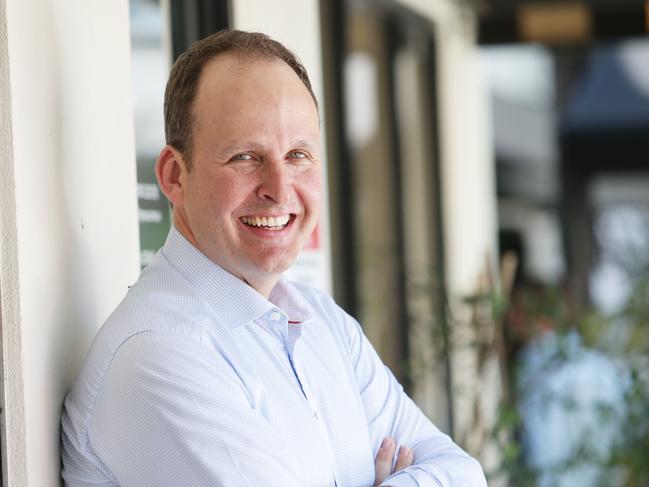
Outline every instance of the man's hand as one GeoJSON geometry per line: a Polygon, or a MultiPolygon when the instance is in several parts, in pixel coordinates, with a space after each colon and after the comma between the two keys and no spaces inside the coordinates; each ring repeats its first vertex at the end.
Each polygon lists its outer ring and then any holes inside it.
{"type": "Polygon", "coordinates": [[[391,474],[409,466],[413,464],[413,453],[411,449],[405,446],[400,447],[394,470],[392,468],[392,463],[394,456],[396,445],[394,440],[389,437],[385,437],[379,449],[375,459],[375,478],[374,487],[378,486],[391,474]]]}

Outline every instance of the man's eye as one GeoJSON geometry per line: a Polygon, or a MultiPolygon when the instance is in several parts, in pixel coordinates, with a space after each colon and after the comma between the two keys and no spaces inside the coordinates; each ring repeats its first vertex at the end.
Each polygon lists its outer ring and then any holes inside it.
{"type": "Polygon", "coordinates": [[[305,159],[308,157],[307,154],[302,151],[293,151],[288,154],[289,158],[296,159],[305,159]]]}
{"type": "Polygon", "coordinates": [[[252,155],[247,153],[241,153],[243,154],[238,154],[232,157],[231,160],[236,161],[249,161],[253,159],[252,155]]]}

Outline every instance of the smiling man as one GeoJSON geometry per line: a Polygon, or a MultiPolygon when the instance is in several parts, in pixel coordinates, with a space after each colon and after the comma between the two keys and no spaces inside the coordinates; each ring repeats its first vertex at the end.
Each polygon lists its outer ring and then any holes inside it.
{"type": "Polygon", "coordinates": [[[65,404],[63,419],[63,477],[67,485],[138,486],[410,486],[481,487],[486,485],[480,466],[424,417],[380,360],[356,322],[323,293],[286,281],[280,275],[290,266],[316,225],[321,205],[322,175],[319,120],[316,100],[304,67],[285,47],[261,34],[226,30],[195,43],[173,66],[165,97],[166,144],[155,167],[161,189],[173,205],[173,227],[163,248],[100,330],[65,404]]]}

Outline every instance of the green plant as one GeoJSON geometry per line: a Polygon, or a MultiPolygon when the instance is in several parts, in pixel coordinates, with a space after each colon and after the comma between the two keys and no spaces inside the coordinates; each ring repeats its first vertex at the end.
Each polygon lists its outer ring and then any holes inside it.
{"type": "MultiPolygon", "coordinates": [[[[593,435],[587,432],[573,440],[574,447],[563,461],[541,469],[531,466],[527,461],[520,440],[524,433],[520,412],[520,400],[526,388],[535,388],[535,384],[520,383],[520,354],[506,364],[507,370],[502,372],[508,377],[509,394],[504,397],[492,434],[501,449],[501,466],[489,473],[491,479],[506,477],[511,486],[534,486],[541,476],[557,476],[584,465],[594,466],[600,472],[597,486],[641,487],[649,485],[649,276],[643,272],[636,280],[631,296],[623,310],[615,315],[605,315],[594,310],[570,313],[567,299],[559,288],[535,288],[505,301],[502,295],[492,296],[494,321],[502,323],[502,331],[509,345],[533,342],[550,329],[557,337],[555,350],[546,357],[543,366],[546,373],[574,364],[577,359],[570,343],[570,337],[578,336],[584,353],[594,353],[609,359],[627,372],[623,392],[621,414],[609,404],[596,401],[589,405],[592,414],[600,425],[613,424],[617,433],[609,449],[602,450],[593,445],[593,435]]],[[[567,414],[572,414],[577,406],[569,390],[564,394],[547,394],[547,407],[559,407],[567,414]]]]}

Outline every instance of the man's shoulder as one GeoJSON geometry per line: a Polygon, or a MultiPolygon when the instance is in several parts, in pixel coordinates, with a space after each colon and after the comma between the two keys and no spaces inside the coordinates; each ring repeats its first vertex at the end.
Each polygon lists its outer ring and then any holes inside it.
{"type": "Polygon", "coordinates": [[[202,323],[206,310],[205,304],[195,291],[192,286],[172,269],[167,268],[148,268],[143,270],[137,282],[131,287],[124,298],[111,314],[103,325],[102,330],[111,330],[118,335],[126,336],[148,331],[154,331],[181,330],[202,323]]]}
{"type": "MultiPolygon", "coordinates": [[[[156,365],[156,354],[164,350],[181,357],[189,356],[197,350],[203,351],[207,308],[187,284],[168,273],[160,273],[153,269],[145,269],[136,283],[130,287],[126,295],[100,328],[91,345],[76,379],[66,398],[62,421],[64,436],[69,451],[86,452],[87,426],[90,422],[113,370],[125,381],[136,381],[139,376],[137,372],[156,365]]],[[[165,355],[160,361],[169,358],[165,355]]]]}
{"type": "MultiPolygon", "coordinates": [[[[84,367],[99,371],[106,371],[120,347],[136,337],[143,338],[147,336],[164,336],[182,338],[201,337],[208,310],[203,302],[183,279],[175,274],[173,269],[152,267],[143,270],[138,280],[131,286],[122,300],[108,317],[98,331],[85,358],[84,367]]],[[[179,340],[179,346],[184,340],[179,340]]]]}

